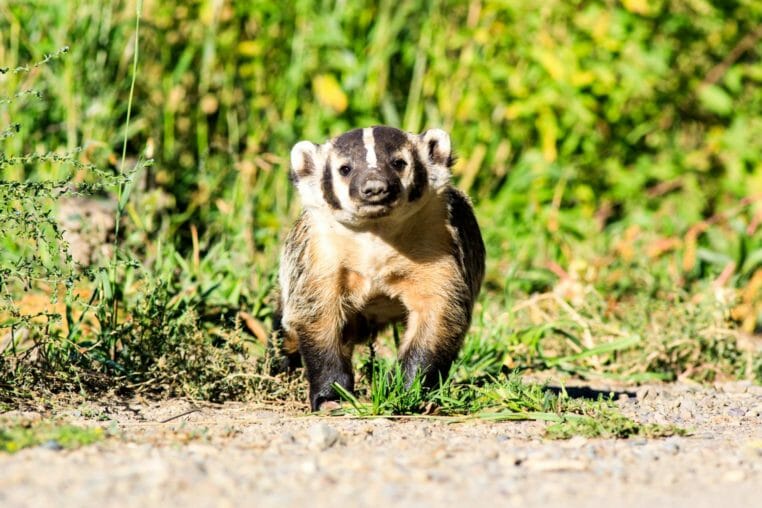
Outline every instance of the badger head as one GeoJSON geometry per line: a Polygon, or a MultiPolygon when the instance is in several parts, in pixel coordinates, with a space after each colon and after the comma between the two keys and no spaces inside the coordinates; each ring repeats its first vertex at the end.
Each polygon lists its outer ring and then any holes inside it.
{"type": "Polygon", "coordinates": [[[329,212],[338,222],[348,226],[359,227],[377,220],[406,216],[420,207],[431,196],[448,186],[453,161],[449,134],[436,128],[418,135],[407,133],[392,127],[376,126],[347,132],[321,145],[306,141],[298,142],[291,151],[291,178],[299,192],[305,207],[329,212]]]}

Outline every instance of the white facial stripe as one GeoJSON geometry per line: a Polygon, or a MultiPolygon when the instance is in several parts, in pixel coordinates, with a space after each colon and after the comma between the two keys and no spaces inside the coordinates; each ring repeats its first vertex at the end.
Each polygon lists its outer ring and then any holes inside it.
{"type": "Polygon", "coordinates": [[[373,132],[373,128],[363,128],[363,140],[364,146],[366,150],[366,162],[369,169],[376,168],[377,166],[377,160],[375,150],[373,132]]]}

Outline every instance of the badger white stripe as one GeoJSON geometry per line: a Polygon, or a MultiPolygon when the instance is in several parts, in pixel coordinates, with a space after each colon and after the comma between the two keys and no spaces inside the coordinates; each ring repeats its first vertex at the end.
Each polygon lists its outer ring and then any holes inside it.
{"type": "Polygon", "coordinates": [[[369,169],[376,168],[377,166],[377,160],[376,156],[374,143],[373,128],[363,128],[363,140],[364,146],[366,150],[366,159],[367,165],[369,169]]]}

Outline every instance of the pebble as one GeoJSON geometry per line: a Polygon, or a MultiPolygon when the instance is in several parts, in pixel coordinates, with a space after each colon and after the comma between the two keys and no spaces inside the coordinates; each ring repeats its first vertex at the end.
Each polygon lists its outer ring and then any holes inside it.
{"type": "Polygon", "coordinates": [[[318,423],[309,428],[308,432],[309,442],[311,448],[321,451],[328,449],[335,445],[340,441],[341,435],[336,429],[324,423],[318,423]]]}
{"type": "Polygon", "coordinates": [[[318,464],[314,458],[310,458],[301,463],[300,468],[301,472],[307,475],[313,475],[318,472],[319,468],[318,464]]]}
{"type": "Polygon", "coordinates": [[[743,416],[748,412],[744,409],[739,407],[730,407],[725,413],[729,416],[738,417],[743,416]]]}
{"type": "Polygon", "coordinates": [[[41,448],[49,450],[58,451],[63,449],[63,446],[56,440],[48,440],[40,445],[41,448]]]}
{"type": "Polygon", "coordinates": [[[668,440],[662,444],[661,449],[665,452],[670,455],[677,455],[680,450],[680,446],[676,442],[668,440]]]}
{"type": "Polygon", "coordinates": [[[581,471],[588,470],[589,464],[585,461],[570,459],[558,459],[554,460],[550,459],[530,459],[521,464],[530,471],[541,472],[581,471]]]}

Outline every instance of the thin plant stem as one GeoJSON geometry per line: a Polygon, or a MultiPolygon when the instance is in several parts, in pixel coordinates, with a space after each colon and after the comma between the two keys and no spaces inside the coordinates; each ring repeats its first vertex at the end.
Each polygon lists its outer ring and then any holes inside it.
{"type": "MultiPolygon", "coordinates": [[[[124,176],[124,168],[126,159],[127,143],[128,139],[132,105],[136,80],[139,55],[139,34],[142,5],[142,0],[138,0],[136,6],[135,33],[135,43],[133,59],[131,82],[128,101],[120,166],[120,176],[124,176]]],[[[121,180],[118,187],[115,227],[114,247],[112,255],[111,271],[109,279],[112,286],[112,306],[111,325],[113,329],[116,325],[118,308],[118,299],[115,291],[117,256],[118,258],[120,223],[124,206],[122,199],[123,193],[125,192],[126,182],[121,180]]]]}

